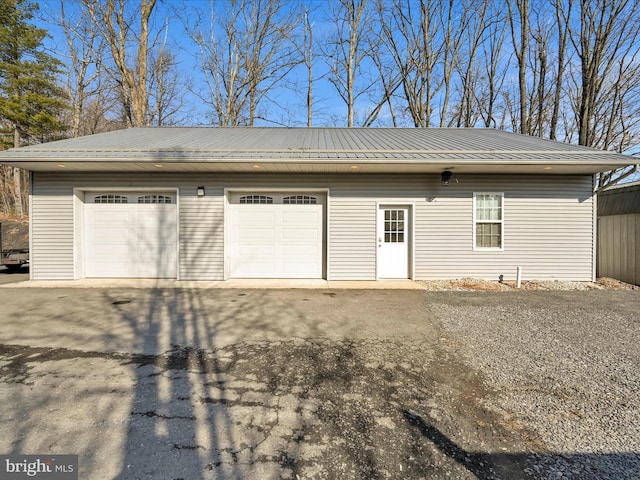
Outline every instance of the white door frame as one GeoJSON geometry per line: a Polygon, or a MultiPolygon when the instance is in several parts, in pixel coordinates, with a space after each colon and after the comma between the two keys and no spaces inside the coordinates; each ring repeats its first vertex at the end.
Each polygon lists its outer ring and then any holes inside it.
{"type": "Polygon", "coordinates": [[[153,187],[142,187],[138,188],[126,187],[116,187],[107,185],[99,187],[73,187],[73,211],[74,233],[73,251],[74,265],[74,279],[78,279],[85,278],[84,251],[84,216],[85,194],[95,192],[156,192],[161,193],[166,192],[175,195],[176,201],[175,205],[176,209],[176,280],[180,280],[180,192],[178,187],[168,187],[160,185],[153,187]]]}
{"type": "Polygon", "coordinates": [[[375,215],[376,221],[374,241],[374,245],[376,253],[376,265],[375,263],[376,280],[380,280],[378,266],[379,262],[380,248],[378,248],[379,220],[379,215],[380,209],[388,207],[393,208],[407,208],[409,217],[408,248],[408,267],[407,278],[412,280],[414,279],[415,263],[415,202],[396,202],[376,201],[376,208],[375,215]]]}
{"type": "Polygon", "coordinates": [[[301,186],[299,187],[270,187],[235,186],[233,187],[225,187],[223,195],[224,199],[223,207],[224,243],[223,265],[224,271],[224,281],[229,280],[231,267],[230,252],[230,208],[229,198],[231,193],[241,192],[254,193],[286,193],[290,192],[301,193],[321,193],[325,195],[325,204],[326,206],[323,218],[324,243],[325,249],[323,253],[324,261],[323,269],[325,272],[326,280],[330,280],[329,256],[330,248],[329,240],[330,238],[330,188],[318,188],[301,186]]]}

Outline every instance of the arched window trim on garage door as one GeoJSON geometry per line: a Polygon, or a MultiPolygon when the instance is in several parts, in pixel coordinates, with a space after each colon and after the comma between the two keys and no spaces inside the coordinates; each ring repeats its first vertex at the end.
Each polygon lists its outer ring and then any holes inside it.
{"type": "Polygon", "coordinates": [[[96,195],[94,198],[94,203],[98,204],[102,203],[109,204],[121,204],[128,203],[128,197],[125,195],[103,194],[105,195],[96,195]]]}
{"type": "Polygon", "coordinates": [[[264,195],[246,195],[240,197],[239,202],[241,204],[273,204],[273,197],[268,196],[264,195]]]}
{"type": "Polygon", "coordinates": [[[152,194],[150,195],[141,195],[137,197],[137,204],[172,204],[172,197],[165,195],[158,195],[152,194]]]}
{"type": "Polygon", "coordinates": [[[317,198],[313,196],[305,195],[292,195],[283,197],[283,204],[317,204],[317,198]]]}

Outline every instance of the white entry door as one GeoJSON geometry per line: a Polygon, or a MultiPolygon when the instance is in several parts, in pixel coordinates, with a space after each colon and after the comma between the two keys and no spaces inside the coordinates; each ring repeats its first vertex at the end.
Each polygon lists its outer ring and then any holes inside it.
{"type": "Polygon", "coordinates": [[[409,211],[409,207],[381,206],[378,213],[378,245],[377,260],[378,278],[400,278],[405,279],[409,277],[409,257],[410,227],[409,211]]]}

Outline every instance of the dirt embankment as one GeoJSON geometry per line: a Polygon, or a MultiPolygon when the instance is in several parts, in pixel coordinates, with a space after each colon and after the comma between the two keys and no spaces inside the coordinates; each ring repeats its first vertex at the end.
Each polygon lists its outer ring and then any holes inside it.
{"type": "Polygon", "coordinates": [[[15,217],[0,213],[0,218],[2,237],[2,250],[19,250],[28,249],[29,245],[29,228],[28,219],[15,217]]]}

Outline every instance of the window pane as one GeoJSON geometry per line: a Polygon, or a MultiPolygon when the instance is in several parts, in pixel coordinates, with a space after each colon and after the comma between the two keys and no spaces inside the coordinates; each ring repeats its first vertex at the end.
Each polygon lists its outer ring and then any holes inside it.
{"type": "Polygon", "coordinates": [[[502,219],[502,196],[497,194],[482,194],[476,196],[476,221],[484,221],[491,220],[498,221],[502,219]]]}
{"type": "Polygon", "coordinates": [[[404,234],[402,233],[398,233],[398,241],[399,243],[403,243],[404,241],[404,234]]]}
{"type": "Polygon", "coordinates": [[[390,242],[390,233],[385,233],[385,242],[388,243],[390,242]]]}
{"type": "Polygon", "coordinates": [[[391,218],[392,220],[396,220],[397,218],[397,212],[396,210],[392,210],[391,213],[391,218]]]}
{"type": "Polygon", "coordinates": [[[385,220],[390,220],[390,212],[389,210],[385,210],[385,220]]]}
{"type": "Polygon", "coordinates": [[[483,248],[502,248],[501,233],[501,224],[497,223],[478,223],[476,226],[476,247],[483,248]]]}

